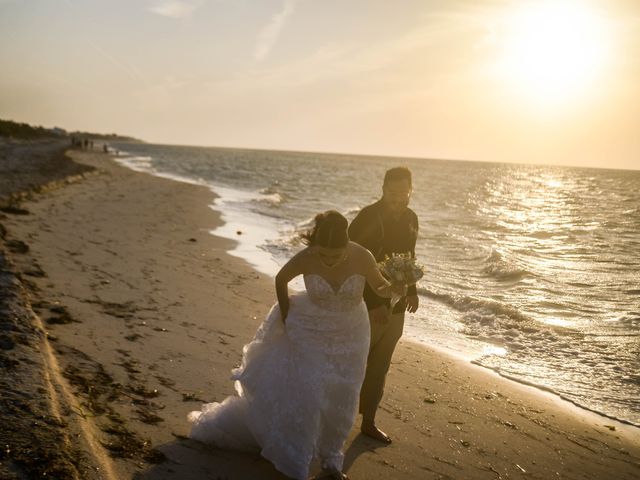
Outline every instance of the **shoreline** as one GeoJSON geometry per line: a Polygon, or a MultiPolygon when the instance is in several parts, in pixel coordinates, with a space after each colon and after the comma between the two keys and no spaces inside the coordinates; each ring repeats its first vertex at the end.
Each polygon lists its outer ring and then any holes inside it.
{"type": "MultiPolygon", "coordinates": [[[[262,460],[232,452],[204,449],[185,439],[187,410],[198,408],[196,400],[219,401],[233,391],[228,372],[240,358],[240,347],[248,342],[274,299],[270,278],[228,253],[232,240],[210,235],[211,227],[220,226],[222,214],[209,208],[210,190],[132,171],[116,164],[109,156],[74,153],[75,160],[93,165],[104,173],[85,181],[42,196],[29,203],[30,218],[9,218],[8,233],[28,242],[47,277],[35,280],[42,295],[64,305],[73,321],[67,324],[47,323],[67,378],[78,397],[91,406],[81,385],[106,375],[112,378],[111,388],[97,394],[96,402],[113,411],[82,420],[97,424],[99,434],[108,438],[117,425],[145,438],[166,457],[151,465],[147,459],[110,457],[119,478],[206,478],[205,472],[222,472],[232,478],[283,478],[262,460]],[[67,368],[76,362],[83,365],[73,377],[67,368]],[[109,415],[125,423],[112,422],[100,425],[109,415]],[[211,312],[216,311],[215,325],[211,326],[211,312]],[[222,295],[210,295],[212,287],[222,295]]],[[[620,478],[631,478],[640,473],[640,437],[620,426],[610,428],[601,421],[571,414],[567,405],[561,408],[539,391],[540,399],[494,372],[403,339],[394,358],[379,423],[397,439],[390,447],[382,447],[353,432],[347,443],[347,469],[352,478],[423,478],[425,470],[448,478],[482,478],[527,472],[544,477],[555,469],[570,478],[598,478],[599,473],[615,470],[620,478]],[[590,464],[588,476],[574,476],[577,468],[586,464],[590,464]],[[515,452],[529,452],[524,459],[515,452]]]]}
{"type": "Polygon", "coordinates": [[[227,253],[248,263],[259,273],[274,277],[279,269],[278,265],[271,254],[259,248],[259,240],[278,236],[278,230],[260,215],[245,209],[234,208],[233,204],[237,202],[246,202],[259,198],[257,192],[251,192],[191,179],[183,176],[156,171],[150,164],[150,157],[143,157],[124,151],[120,151],[123,156],[113,157],[117,164],[137,172],[157,177],[208,188],[215,197],[209,205],[211,209],[219,213],[222,222],[209,232],[213,235],[227,239],[234,243],[234,247],[229,249],[227,253]],[[250,216],[250,219],[243,218],[242,222],[233,224],[231,220],[236,215],[250,216]]]}
{"type": "MultiPolygon", "coordinates": [[[[583,415],[587,417],[591,417],[593,421],[607,422],[612,423],[618,428],[628,432],[633,437],[640,435],[640,425],[634,423],[602,412],[594,409],[591,409],[572,400],[550,389],[513,377],[503,374],[498,371],[475,362],[471,360],[470,365],[493,373],[504,380],[526,389],[531,389],[533,394],[536,394],[550,397],[566,408],[573,414],[578,416],[583,415]]],[[[441,352],[446,355],[446,351],[441,352]]]]}

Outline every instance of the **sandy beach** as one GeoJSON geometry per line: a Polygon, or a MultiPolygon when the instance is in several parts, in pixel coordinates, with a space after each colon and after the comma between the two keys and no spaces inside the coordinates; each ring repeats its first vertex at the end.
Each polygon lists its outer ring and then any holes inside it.
{"type": "MultiPolygon", "coordinates": [[[[242,346],[249,341],[275,299],[272,279],[253,270],[249,264],[226,253],[234,242],[209,234],[221,223],[220,214],[209,206],[215,195],[205,187],[155,177],[121,167],[108,155],[70,150],[68,154],[86,172],[61,188],[44,189],[36,194],[20,197],[19,209],[6,208],[0,219],[6,262],[2,272],[13,275],[4,290],[15,293],[14,303],[22,301],[21,310],[12,310],[11,319],[30,323],[28,341],[10,349],[4,334],[1,343],[3,363],[18,362],[11,381],[25,386],[25,396],[39,395],[41,409],[51,417],[55,445],[69,457],[64,472],[47,478],[133,479],[284,479],[267,461],[255,456],[209,448],[187,439],[187,413],[205,402],[220,401],[234,392],[229,371],[240,362],[242,346]],[[30,353],[41,360],[20,363],[30,353]]],[[[640,430],[582,410],[551,395],[508,381],[485,369],[409,341],[402,341],[393,360],[378,424],[395,439],[388,447],[360,435],[356,424],[346,445],[346,471],[351,479],[640,479],[640,430]]],[[[6,449],[0,459],[5,470],[22,479],[19,462],[6,449]]],[[[2,408],[3,424],[22,414],[2,408]]],[[[30,435],[47,435],[47,426],[33,425],[30,435]]]]}

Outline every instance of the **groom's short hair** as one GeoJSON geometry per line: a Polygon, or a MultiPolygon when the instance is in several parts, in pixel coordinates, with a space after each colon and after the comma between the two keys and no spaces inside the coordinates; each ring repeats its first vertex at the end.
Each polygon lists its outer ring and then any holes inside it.
{"type": "Polygon", "coordinates": [[[395,167],[390,169],[386,171],[383,183],[383,187],[388,184],[388,182],[400,180],[407,180],[410,186],[412,185],[412,175],[410,170],[406,167],[402,166],[403,167],[395,167]]]}

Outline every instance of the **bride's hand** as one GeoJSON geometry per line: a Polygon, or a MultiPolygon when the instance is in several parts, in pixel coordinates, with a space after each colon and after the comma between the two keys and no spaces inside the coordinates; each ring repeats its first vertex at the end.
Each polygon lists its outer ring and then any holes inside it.
{"type": "Polygon", "coordinates": [[[394,297],[395,296],[405,296],[407,291],[407,285],[405,284],[392,284],[391,287],[391,291],[394,297]]]}
{"type": "Polygon", "coordinates": [[[289,309],[289,305],[280,305],[280,310],[281,320],[283,324],[286,324],[286,319],[288,315],[289,309]]]}
{"type": "Polygon", "coordinates": [[[388,282],[384,285],[378,287],[377,291],[378,295],[388,297],[401,297],[406,295],[407,286],[403,284],[392,284],[388,282]]]}

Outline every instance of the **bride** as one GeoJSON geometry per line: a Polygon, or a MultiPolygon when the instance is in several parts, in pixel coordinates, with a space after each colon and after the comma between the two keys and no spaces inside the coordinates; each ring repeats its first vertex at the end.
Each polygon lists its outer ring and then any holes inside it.
{"type": "Polygon", "coordinates": [[[200,411],[190,412],[189,419],[192,423],[191,438],[223,448],[258,451],[281,472],[296,479],[307,479],[312,461],[319,460],[323,470],[320,476],[335,479],[347,479],[342,471],[344,443],[354,422],[369,349],[369,319],[362,295],[365,281],[381,295],[389,296],[401,287],[392,287],[382,276],[370,251],[348,240],[347,219],[335,210],[316,215],[314,228],[303,237],[307,246],[284,265],[275,278],[277,301],[251,342],[244,347],[241,366],[232,371],[237,395],[228,397],[220,403],[205,404],[200,411]],[[302,273],[307,292],[289,295],[287,283],[302,273]]]}

